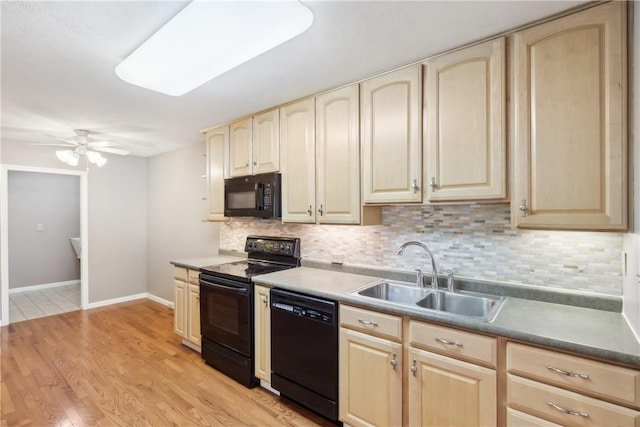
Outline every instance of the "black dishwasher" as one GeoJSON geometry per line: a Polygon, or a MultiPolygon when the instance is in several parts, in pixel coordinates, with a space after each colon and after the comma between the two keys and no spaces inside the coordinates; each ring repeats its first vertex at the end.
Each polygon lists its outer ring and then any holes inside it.
{"type": "Polygon", "coordinates": [[[277,390],[284,396],[305,406],[333,421],[338,420],[338,341],[337,302],[277,289],[271,289],[271,337],[272,387],[277,390]]]}

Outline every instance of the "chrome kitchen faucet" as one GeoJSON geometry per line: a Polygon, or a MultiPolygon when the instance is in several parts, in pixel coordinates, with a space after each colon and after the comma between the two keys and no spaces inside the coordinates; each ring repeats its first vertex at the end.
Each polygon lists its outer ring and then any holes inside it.
{"type": "MultiPolygon", "coordinates": [[[[426,251],[430,257],[432,266],[431,285],[432,289],[438,289],[438,274],[435,260],[434,256],[432,252],[427,245],[416,241],[409,241],[401,245],[397,253],[399,255],[403,255],[405,248],[409,246],[416,246],[420,247],[426,251]]],[[[424,284],[422,278],[422,272],[420,269],[416,269],[417,273],[417,285],[424,288],[424,284]]]]}

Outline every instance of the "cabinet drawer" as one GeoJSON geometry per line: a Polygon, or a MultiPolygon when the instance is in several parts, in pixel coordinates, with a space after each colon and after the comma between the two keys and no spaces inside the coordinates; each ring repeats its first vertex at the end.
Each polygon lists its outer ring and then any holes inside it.
{"type": "Polygon", "coordinates": [[[507,384],[507,400],[508,406],[548,420],[557,423],[564,425],[597,426],[637,426],[640,421],[640,412],[627,408],[541,383],[516,376],[508,373],[507,384]]]}
{"type": "Polygon", "coordinates": [[[178,280],[184,281],[188,281],[188,273],[186,268],[182,267],[175,267],[174,270],[174,278],[178,280]]]}
{"type": "Polygon", "coordinates": [[[200,271],[198,270],[188,269],[188,280],[190,283],[198,285],[199,283],[199,277],[200,271]]]}
{"type": "Polygon", "coordinates": [[[523,427],[525,426],[530,427],[560,427],[560,425],[548,421],[517,410],[511,408],[507,408],[506,427],[523,427]]]}
{"type": "Polygon", "coordinates": [[[401,317],[344,305],[340,305],[340,321],[341,325],[365,332],[383,336],[398,340],[402,340],[402,321],[401,317]]]}
{"type": "Polygon", "coordinates": [[[612,365],[579,357],[510,342],[507,346],[507,370],[514,373],[548,383],[636,407],[640,407],[640,372],[632,369],[612,365]]]}
{"type": "Polygon", "coordinates": [[[409,340],[411,346],[424,348],[455,357],[483,363],[495,367],[497,356],[497,339],[442,326],[434,325],[416,321],[410,321],[409,326],[409,340]]]}

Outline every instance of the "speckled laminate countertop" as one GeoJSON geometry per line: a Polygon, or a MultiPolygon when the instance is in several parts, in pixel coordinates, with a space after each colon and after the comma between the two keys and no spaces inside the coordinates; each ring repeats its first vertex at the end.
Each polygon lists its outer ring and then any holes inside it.
{"type": "Polygon", "coordinates": [[[242,257],[238,257],[225,255],[215,255],[213,256],[181,259],[175,260],[170,261],[170,263],[176,266],[183,267],[195,270],[199,270],[203,267],[214,265],[218,265],[242,260],[242,257]]]}
{"type": "Polygon", "coordinates": [[[348,293],[380,280],[381,277],[367,276],[306,267],[301,267],[258,276],[253,280],[257,283],[304,293],[392,313],[496,335],[577,353],[640,368],[640,344],[621,313],[511,297],[507,297],[500,311],[493,321],[489,323],[468,318],[446,317],[430,310],[401,306],[348,293]]]}

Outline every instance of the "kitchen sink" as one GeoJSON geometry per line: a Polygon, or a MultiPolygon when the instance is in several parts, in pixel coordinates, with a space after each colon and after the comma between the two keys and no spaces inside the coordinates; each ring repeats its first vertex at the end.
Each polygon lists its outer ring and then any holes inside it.
{"type": "Polygon", "coordinates": [[[354,293],[358,295],[373,298],[384,301],[402,304],[412,305],[427,295],[431,290],[427,288],[421,288],[411,284],[389,281],[384,281],[369,286],[354,293]]]}
{"type": "Polygon", "coordinates": [[[493,320],[502,306],[505,298],[498,296],[466,291],[458,291],[454,292],[423,287],[419,287],[405,282],[397,282],[384,280],[352,292],[349,294],[375,299],[386,302],[405,306],[409,308],[419,308],[436,312],[440,314],[454,317],[471,318],[489,322],[493,320]]]}
{"type": "Polygon", "coordinates": [[[415,303],[420,307],[454,315],[477,318],[482,320],[489,321],[493,320],[504,300],[504,297],[468,292],[455,292],[435,291],[430,293],[422,299],[415,303]]]}

